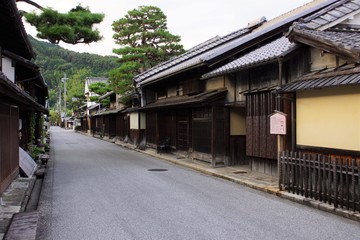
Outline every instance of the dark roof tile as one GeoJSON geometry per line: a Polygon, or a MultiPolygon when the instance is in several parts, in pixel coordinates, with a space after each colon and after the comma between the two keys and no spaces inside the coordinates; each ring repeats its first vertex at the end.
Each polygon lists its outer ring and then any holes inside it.
{"type": "MultiPolygon", "coordinates": [[[[186,52],[180,55],[162,63],[134,77],[135,82],[141,82],[146,78],[148,82],[148,77],[153,76],[151,79],[156,78],[157,74],[164,75],[164,73],[159,74],[164,69],[160,68],[165,65],[169,75],[173,70],[177,70],[181,69],[181,66],[178,66],[174,69],[167,69],[179,64],[183,64],[183,62],[190,60],[193,61],[192,58],[197,57],[197,61],[196,59],[195,62],[199,62],[198,56],[209,50],[233,39],[241,36],[248,33],[250,30],[245,28],[238,30],[222,37],[215,37],[204,42],[192,48],[186,52]]],[[[184,64],[186,66],[189,64],[184,64]]]]}
{"type": "Polygon", "coordinates": [[[298,80],[287,84],[282,87],[278,92],[293,92],[311,89],[318,89],[323,88],[340,86],[349,85],[360,85],[360,67],[355,67],[351,69],[342,70],[342,68],[335,69],[331,72],[314,74],[312,73],[299,78],[298,80]]]}
{"type": "Polygon", "coordinates": [[[325,41],[332,44],[333,45],[344,48],[351,49],[360,51],[360,31],[321,31],[313,30],[301,29],[297,29],[299,30],[294,30],[302,34],[317,40],[325,41]]]}
{"type": "Polygon", "coordinates": [[[235,49],[240,48],[245,44],[256,39],[261,38],[267,33],[277,31],[281,32],[285,26],[292,23],[292,22],[309,15],[337,1],[338,0],[317,0],[309,3],[271,20],[271,21],[266,22],[251,32],[250,29],[244,28],[229,34],[221,38],[212,39],[195,47],[201,51],[195,54],[194,48],[177,57],[176,59],[181,59],[181,62],[172,59],[136,76],[134,79],[139,85],[152,83],[151,82],[160,80],[163,78],[179,72],[185,70],[190,67],[194,67],[200,64],[211,60],[215,58],[226,54],[235,49]],[[168,69],[163,70],[159,69],[162,64],[167,64],[168,69]]]}
{"type": "Polygon", "coordinates": [[[360,1],[358,0],[339,0],[341,1],[337,1],[329,6],[318,12],[306,18],[305,18],[303,22],[306,23],[306,26],[311,29],[315,29],[328,28],[327,24],[331,24],[333,21],[334,23],[338,20],[348,15],[355,15],[360,9],[360,1]]]}
{"type": "Polygon", "coordinates": [[[277,58],[285,55],[295,49],[297,46],[296,44],[292,43],[285,37],[282,37],[278,39],[262,46],[250,52],[227,64],[204,75],[202,78],[205,79],[221,75],[225,73],[230,73],[240,69],[261,63],[273,60],[277,58]]]}

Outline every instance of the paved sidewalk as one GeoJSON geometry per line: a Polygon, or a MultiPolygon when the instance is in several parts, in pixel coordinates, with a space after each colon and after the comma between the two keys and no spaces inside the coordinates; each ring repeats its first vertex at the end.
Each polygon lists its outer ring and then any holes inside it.
{"type": "Polygon", "coordinates": [[[169,162],[201,172],[201,173],[217,177],[224,179],[255,189],[278,196],[279,197],[293,201],[314,208],[331,213],[360,222],[360,213],[355,212],[333,207],[333,206],[319,201],[310,199],[305,197],[290,193],[287,191],[280,191],[278,185],[278,181],[276,177],[254,172],[245,166],[237,166],[213,168],[209,163],[205,163],[200,161],[192,160],[184,156],[181,156],[170,153],[158,153],[153,149],[140,150],[133,145],[125,143],[120,141],[116,141],[115,144],[158,158],[165,160],[169,162]]]}
{"type": "Polygon", "coordinates": [[[24,211],[32,189],[34,185],[35,179],[34,177],[28,178],[17,177],[10,185],[5,191],[2,196],[3,204],[4,205],[0,205],[0,239],[4,239],[3,238],[8,228],[12,218],[14,214],[24,211]]]}

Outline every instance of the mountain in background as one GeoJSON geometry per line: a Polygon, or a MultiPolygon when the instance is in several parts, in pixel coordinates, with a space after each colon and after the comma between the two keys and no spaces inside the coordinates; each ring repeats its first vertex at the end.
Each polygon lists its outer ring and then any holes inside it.
{"type": "MultiPolygon", "coordinates": [[[[101,56],[96,54],[84,53],[80,53],[69,50],[48,42],[36,40],[36,39],[29,35],[29,38],[34,50],[36,57],[34,63],[38,65],[40,68],[41,73],[49,89],[49,103],[51,107],[56,105],[57,98],[59,89],[63,87],[61,80],[65,74],[69,81],[67,88],[68,93],[73,92],[73,95],[83,94],[83,84],[86,77],[108,77],[108,72],[112,69],[119,67],[119,63],[116,62],[117,57],[113,56],[101,56]]],[[[74,96],[69,95],[69,98],[74,96]]]]}
{"type": "Polygon", "coordinates": [[[36,40],[36,39],[29,35],[30,41],[36,54],[35,63],[40,67],[42,75],[49,88],[56,87],[60,80],[66,73],[68,78],[69,77],[81,69],[89,69],[91,74],[89,77],[107,77],[110,70],[119,66],[116,62],[117,57],[113,56],[101,56],[96,54],[84,53],[80,53],[69,50],[48,42],[36,40]]]}

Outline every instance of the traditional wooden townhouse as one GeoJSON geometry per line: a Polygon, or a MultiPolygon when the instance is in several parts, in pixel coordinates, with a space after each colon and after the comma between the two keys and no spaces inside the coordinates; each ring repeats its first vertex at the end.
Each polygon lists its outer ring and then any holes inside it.
{"type": "MultiPolygon", "coordinates": [[[[95,120],[96,119],[91,119],[91,115],[95,114],[97,109],[101,108],[100,107],[97,103],[91,100],[91,97],[98,96],[98,95],[89,89],[90,85],[92,84],[102,82],[100,83],[105,83],[109,80],[107,78],[97,77],[87,77],[85,80],[84,93],[86,101],[86,107],[85,116],[81,116],[79,119],[82,125],[83,126],[78,128],[81,129],[86,129],[86,132],[90,134],[93,129],[93,128],[97,127],[95,120]],[[84,120],[84,119],[86,119],[86,124],[84,120]]],[[[100,122],[99,125],[100,127],[100,122]]]]}
{"type": "Polygon", "coordinates": [[[279,92],[281,96],[289,93],[294,95],[294,107],[296,126],[296,136],[295,140],[296,150],[328,154],[339,157],[354,158],[360,158],[360,73],[360,1],[341,1],[327,9],[298,23],[294,23],[287,37],[293,42],[302,46],[309,57],[309,72],[282,86],[279,92]]]}
{"type": "Polygon", "coordinates": [[[86,113],[87,108],[87,104],[85,103],[84,105],[80,106],[78,110],[73,112],[73,113],[75,128],[76,131],[80,131],[86,133],[88,128],[88,123],[86,113]]]}
{"type": "Polygon", "coordinates": [[[355,110],[356,98],[352,98],[350,92],[359,91],[356,87],[348,87],[349,94],[339,88],[330,90],[315,91],[309,95],[310,91],[301,92],[301,88],[308,89],[322,88],[322,85],[311,84],[300,80],[320,79],[328,75],[333,77],[332,86],[342,85],[336,82],[341,78],[345,78],[343,69],[347,69],[351,66],[356,69],[355,64],[358,60],[357,43],[358,27],[355,26],[360,5],[358,1],[348,1],[336,1],[306,18],[299,19],[299,23],[294,24],[289,35],[292,42],[281,34],[265,37],[258,42],[256,47],[248,49],[244,54],[233,61],[204,75],[203,80],[207,82],[220,81],[224,79],[229,82],[234,96],[231,101],[226,104],[230,112],[230,149],[236,139],[245,139],[240,148],[243,152],[230,151],[230,156],[240,156],[250,165],[251,169],[257,171],[276,176],[278,167],[277,160],[277,154],[278,146],[276,137],[270,134],[270,115],[276,110],[287,113],[287,131],[284,149],[291,151],[302,149],[311,150],[311,146],[323,146],[327,153],[333,153],[337,151],[328,151],[325,146],[341,149],[346,146],[356,151],[355,145],[359,145],[359,135],[355,134],[344,136],[345,132],[358,132],[357,110],[355,110]],[[344,115],[331,107],[327,113],[321,114],[332,100],[336,105],[340,103],[335,97],[336,93],[355,104],[347,114],[354,116],[344,124],[344,129],[336,127],[344,115]],[[334,134],[342,137],[348,141],[343,143],[340,147],[338,139],[329,137],[329,135],[334,134]],[[320,100],[321,92],[330,96],[326,104],[320,100]],[[324,104],[315,109],[309,106],[316,105],[316,100],[324,104]],[[328,119],[330,112],[334,112],[334,118],[328,119]],[[330,95],[326,91],[333,91],[333,96],[330,95]],[[325,143],[332,139],[332,145],[325,143]],[[317,124],[310,124],[313,119],[317,124]],[[278,93],[280,88],[282,94],[278,93]]]}
{"type": "MultiPolygon", "coordinates": [[[[205,42],[189,50],[185,53],[181,55],[155,67],[136,77],[137,86],[142,97],[142,103],[140,119],[146,119],[142,126],[145,131],[147,145],[154,148],[166,141],[170,145],[172,149],[186,153],[192,154],[193,157],[210,162],[215,166],[218,162],[223,162],[222,155],[224,151],[224,135],[223,126],[213,124],[213,121],[218,120],[219,124],[223,124],[224,120],[223,114],[217,106],[223,102],[227,93],[227,89],[206,89],[203,83],[200,79],[201,75],[207,71],[208,65],[201,60],[204,56],[215,48],[222,46],[250,32],[252,28],[244,28],[223,37],[216,37],[205,42]]],[[[263,23],[262,19],[255,27],[263,23]]]]}
{"type": "MultiPolygon", "coordinates": [[[[157,66],[135,77],[138,89],[142,96],[142,109],[146,114],[146,138],[148,145],[155,147],[165,139],[170,139],[170,144],[173,149],[186,152],[194,158],[210,162],[214,166],[221,164],[229,165],[244,164],[258,165],[263,171],[271,174],[276,172],[276,143],[273,137],[268,134],[266,121],[267,115],[277,108],[282,111],[287,107],[270,92],[283,81],[283,63],[288,54],[292,53],[297,47],[282,37],[294,21],[307,17],[337,1],[321,1],[317,0],[305,5],[269,21],[262,18],[235,32],[223,37],[217,37],[197,46],[178,57],[157,66]],[[268,44],[274,44],[261,50],[260,57],[265,53],[271,58],[271,64],[250,72],[246,71],[242,73],[242,78],[246,77],[249,80],[240,80],[240,74],[211,72],[225,66],[229,68],[227,64],[242,56],[268,44]],[[252,158],[246,155],[245,148],[252,152],[252,158]],[[254,118],[246,117],[252,107],[251,113],[254,118]],[[272,82],[275,84],[263,84],[264,80],[272,82]],[[263,104],[268,98],[271,104],[263,104]],[[266,159],[273,159],[270,165],[266,159]],[[244,93],[239,94],[241,88],[244,93]],[[267,76],[264,72],[272,74],[267,76]],[[248,145],[249,139],[252,145],[248,145]],[[272,54],[273,49],[276,53],[272,54]]],[[[297,64],[305,60],[297,59],[293,68],[301,69],[293,74],[300,74],[303,68],[297,64]]]]}
{"type": "Polygon", "coordinates": [[[48,111],[45,106],[48,93],[47,88],[39,72],[38,67],[30,62],[35,55],[28,39],[18,10],[15,1],[11,0],[4,0],[0,2],[0,94],[0,179],[0,194],[4,191],[11,182],[19,173],[19,146],[27,150],[30,145],[36,145],[37,141],[40,137],[40,129],[43,127],[40,120],[48,111]]]}
{"type": "Polygon", "coordinates": [[[99,128],[101,128],[97,130],[102,132],[104,138],[105,137],[110,139],[114,139],[124,140],[129,134],[129,127],[126,123],[127,115],[128,114],[123,111],[127,109],[127,105],[122,103],[121,96],[113,91],[111,91],[99,97],[99,101],[102,102],[106,101],[106,104],[103,103],[99,111],[91,116],[94,122],[94,126],[99,128]]]}
{"type": "MultiPolygon", "coordinates": [[[[289,107],[289,102],[278,98],[274,91],[288,79],[294,76],[301,75],[304,70],[302,67],[308,59],[300,54],[302,51],[297,44],[291,43],[286,37],[279,35],[277,38],[259,42],[257,47],[253,49],[228,64],[203,75],[202,79],[208,84],[212,84],[213,82],[228,81],[228,88],[233,94],[231,98],[226,102],[225,107],[229,113],[229,136],[230,154],[229,158],[231,162],[237,161],[240,164],[249,164],[252,170],[266,173],[272,175],[276,175],[277,169],[277,141],[276,136],[270,134],[269,115],[276,110],[284,112],[290,116],[289,107]]],[[[291,124],[288,120],[287,129],[287,137],[291,139],[291,124]]],[[[291,96],[283,96],[288,98],[291,96]]]]}
{"type": "Polygon", "coordinates": [[[277,91],[280,97],[292,94],[293,111],[295,126],[295,148],[288,152],[282,152],[279,158],[279,186],[297,194],[325,202],[344,209],[360,212],[360,111],[359,107],[360,99],[360,2],[344,1],[339,5],[316,16],[312,16],[299,23],[295,23],[288,34],[289,39],[302,47],[309,57],[309,72],[284,85],[277,91]]]}
{"type": "Polygon", "coordinates": [[[299,77],[292,82],[286,84],[277,92],[281,94],[294,94],[293,102],[296,127],[295,150],[288,153],[282,153],[280,159],[280,170],[279,179],[280,187],[286,188],[294,193],[325,202],[344,209],[355,211],[360,211],[360,194],[358,190],[360,186],[360,134],[359,130],[360,76],[359,66],[360,60],[359,48],[360,40],[360,1],[341,1],[320,12],[294,24],[287,35],[290,40],[302,46],[309,55],[309,73],[299,77]]]}

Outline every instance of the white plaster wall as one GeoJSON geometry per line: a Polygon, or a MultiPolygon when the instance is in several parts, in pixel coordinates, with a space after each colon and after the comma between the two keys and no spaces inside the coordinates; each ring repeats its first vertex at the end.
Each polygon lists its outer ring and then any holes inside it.
{"type": "Polygon", "coordinates": [[[139,128],[139,114],[136,112],[132,112],[134,113],[130,113],[130,129],[133,129],[138,130],[139,128]]]}
{"type": "Polygon", "coordinates": [[[2,58],[2,71],[8,79],[15,83],[15,69],[12,65],[12,61],[11,59],[4,56],[2,58]]]}

